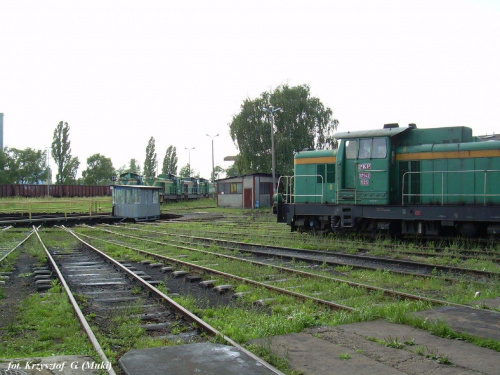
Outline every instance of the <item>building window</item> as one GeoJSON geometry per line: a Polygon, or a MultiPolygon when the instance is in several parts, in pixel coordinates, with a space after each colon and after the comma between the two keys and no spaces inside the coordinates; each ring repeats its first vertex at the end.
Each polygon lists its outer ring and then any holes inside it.
{"type": "Polygon", "coordinates": [[[232,183],[220,183],[219,186],[219,191],[218,189],[219,194],[242,194],[242,183],[240,182],[234,182],[232,183]]]}

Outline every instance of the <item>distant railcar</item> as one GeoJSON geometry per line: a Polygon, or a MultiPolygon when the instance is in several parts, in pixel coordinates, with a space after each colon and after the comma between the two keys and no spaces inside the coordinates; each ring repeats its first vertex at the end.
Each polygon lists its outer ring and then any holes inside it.
{"type": "Polygon", "coordinates": [[[159,196],[160,202],[172,202],[182,200],[191,200],[209,196],[209,189],[210,185],[208,180],[202,178],[186,177],[182,178],[169,174],[160,174],[156,177],[152,178],[143,178],[143,176],[133,173],[123,173],[117,181],[117,185],[123,185],[127,186],[140,185],[155,187],[160,188],[160,194],[159,196]]]}
{"type": "Polygon", "coordinates": [[[164,201],[167,202],[178,201],[182,199],[181,192],[181,185],[180,178],[175,176],[171,174],[161,174],[157,177],[163,181],[163,187],[164,201]]]}
{"type": "Polygon", "coordinates": [[[107,196],[111,196],[111,191],[110,186],[78,185],[47,185],[19,184],[5,184],[0,186],[0,197],[22,197],[31,198],[48,196],[55,197],[86,197],[107,196]]]}
{"type": "Polygon", "coordinates": [[[117,184],[120,185],[143,185],[144,183],[143,178],[144,177],[136,173],[130,172],[126,172],[128,173],[124,173],[120,174],[117,184]]]}
{"type": "Polygon", "coordinates": [[[210,191],[210,185],[209,181],[203,178],[199,178],[198,181],[198,191],[199,197],[209,197],[210,191]]]}
{"type": "Polygon", "coordinates": [[[195,178],[189,177],[185,177],[187,178],[182,178],[181,182],[182,188],[182,195],[185,200],[197,199],[199,198],[198,187],[198,180],[195,178]]]}

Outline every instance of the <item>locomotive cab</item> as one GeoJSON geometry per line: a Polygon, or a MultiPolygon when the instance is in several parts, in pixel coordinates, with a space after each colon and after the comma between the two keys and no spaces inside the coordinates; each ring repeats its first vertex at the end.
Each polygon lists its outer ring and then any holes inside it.
{"type": "Polygon", "coordinates": [[[362,136],[342,139],[339,149],[337,166],[339,179],[338,184],[338,202],[341,204],[366,204],[370,205],[381,204],[389,204],[390,200],[390,190],[391,162],[390,153],[391,147],[390,138],[386,136],[378,137],[369,137],[359,134],[362,136]]]}

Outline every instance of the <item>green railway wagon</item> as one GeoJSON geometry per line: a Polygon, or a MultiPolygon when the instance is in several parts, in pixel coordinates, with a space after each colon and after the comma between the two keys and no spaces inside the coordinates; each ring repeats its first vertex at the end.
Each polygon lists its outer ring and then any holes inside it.
{"type": "Polygon", "coordinates": [[[143,177],[136,173],[129,172],[125,173],[121,173],[117,182],[118,185],[142,185],[143,183],[143,177]]]}
{"type": "Polygon", "coordinates": [[[157,177],[162,180],[164,184],[164,188],[163,192],[164,196],[166,202],[171,201],[178,201],[181,197],[181,182],[179,178],[171,174],[161,174],[157,177]]]}
{"type": "Polygon", "coordinates": [[[199,178],[198,183],[199,189],[198,194],[199,192],[200,197],[208,197],[210,192],[209,191],[210,185],[209,181],[203,178],[199,178]]]}

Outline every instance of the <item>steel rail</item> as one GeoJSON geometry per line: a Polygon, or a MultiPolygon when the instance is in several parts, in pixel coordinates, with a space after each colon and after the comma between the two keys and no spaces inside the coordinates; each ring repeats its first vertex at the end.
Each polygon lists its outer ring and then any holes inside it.
{"type": "MultiPolygon", "coordinates": [[[[246,237],[279,238],[287,240],[291,239],[290,235],[295,236],[299,236],[298,232],[290,232],[286,235],[251,234],[247,232],[235,231],[234,223],[225,224],[218,221],[217,224],[210,223],[212,229],[207,229],[203,228],[205,233],[217,234],[246,237]],[[234,230],[229,234],[218,231],[216,229],[221,227],[230,228],[234,230]]],[[[499,255],[497,252],[476,250],[460,249],[454,250],[458,253],[456,255],[450,254],[439,254],[447,249],[446,248],[442,248],[419,246],[419,250],[432,249],[437,253],[432,253],[405,251],[399,251],[400,254],[419,255],[423,255],[436,257],[443,256],[451,256],[459,258],[477,257],[466,255],[467,254],[476,254],[482,256],[490,256],[495,257],[499,255]]],[[[159,221],[159,223],[166,224],[188,224],[192,222],[170,221],[159,221]]],[[[376,244],[390,250],[397,249],[397,245],[387,244],[376,244]]],[[[348,241],[335,238],[335,242],[338,244],[353,244],[348,241]]],[[[356,246],[358,251],[369,251],[370,249],[360,246],[356,246]]],[[[248,227],[248,226],[258,228],[262,227],[253,224],[241,223],[248,227]]],[[[498,258],[483,258],[486,260],[498,261],[498,258]]],[[[141,223],[142,226],[147,225],[152,223],[141,223]]],[[[282,233],[282,231],[272,231],[276,233],[282,233]]],[[[158,223],[154,223],[156,226],[158,223]]]]}
{"type": "Polygon", "coordinates": [[[222,333],[186,309],[149,283],[125,267],[114,259],[82,239],[73,231],[63,226],[62,228],[73,236],[79,241],[89,248],[101,255],[107,260],[117,267],[122,270],[132,278],[141,284],[145,288],[153,294],[165,301],[189,322],[195,323],[204,331],[214,336],[223,338],[228,343],[246,354],[273,372],[278,375],[286,375],[262,359],[246,349],[227,336],[222,333]]]}
{"type": "Polygon", "coordinates": [[[35,232],[38,239],[44,250],[53,270],[55,271],[59,280],[63,286],[67,295],[80,322],[91,342],[94,348],[98,353],[103,362],[110,365],[106,368],[108,375],[117,375],[111,365],[111,363],[105,354],[97,339],[85,317],[79,306],[58,266],[43,242],[36,228],[32,229],[35,232]]]}
{"type": "Polygon", "coordinates": [[[34,232],[33,230],[32,230],[25,239],[24,239],[19,243],[12,249],[5,254],[4,256],[0,258],[0,263],[5,259],[14,251],[28,240],[34,232]]]}
{"type": "MultiPolygon", "coordinates": [[[[334,253],[327,251],[300,249],[283,247],[271,245],[263,245],[259,244],[235,241],[224,240],[207,237],[188,236],[186,235],[168,234],[174,236],[185,237],[207,241],[232,244],[251,247],[251,246],[276,250],[289,251],[298,253],[301,252],[307,254],[315,254],[327,256],[367,261],[379,262],[388,264],[392,263],[398,265],[410,266],[416,268],[427,268],[434,269],[445,272],[454,272],[462,274],[471,274],[479,276],[496,277],[500,277],[500,273],[456,267],[444,266],[405,260],[391,259],[364,255],[344,254],[334,253]]],[[[244,251],[254,252],[258,252],[258,250],[252,249],[244,251]]],[[[356,267],[367,268],[372,268],[363,266],[352,265],[356,267]]],[[[333,263],[347,265],[344,263],[339,263],[331,262],[333,263]]]]}
{"type": "MultiPolygon", "coordinates": [[[[450,257],[464,260],[471,259],[476,259],[495,262],[499,262],[500,258],[496,258],[497,254],[492,252],[486,252],[467,250],[458,250],[458,254],[447,254],[439,253],[443,250],[439,248],[434,248],[435,253],[430,253],[410,251],[396,250],[398,254],[413,256],[420,256],[436,258],[441,258],[450,257]],[[468,253],[477,254],[477,256],[473,255],[465,255],[468,253]]],[[[287,240],[292,239],[288,236],[281,236],[258,234],[253,234],[238,232],[225,233],[212,230],[204,230],[203,234],[222,235],[230,236],[269,238],[274,239],[279,238],[287,240]]],[[[358,252],[370,252],[369,248],[359,246],[355,246],[358,252]]],[[[397,247],[393,245],[381,245],[388,250],[393,250],[397,247]]],[[[332,255],[337,253],[329,250],[308,250],[311,251],[325,251],[332,255]]],[[[349,243],[346,241],[336,241],[337,244],[342,243],[349,243]]],[[[296,249],[299,251],[304,251],[304,249],[296,249]]],[[[265,244],[260,246],[266,246],[265,244]]]]}
{"type": "MultiPolygon", "coordinates": [[[[471,306],[426,297],[409,293],[400,292],[393,290],[355,282],[328,276],[320,275],[287,267],[272,265],[265,263],[212,252],[187,247],[178,245],[172,245],[168,243],[146,239],[145,238],[126,235],[107,230],[103,230],[109,233],[131,238],[162,245],[167,245],[179,248],[230,259],[249,263],[261,266],[270,267],[283,271],[304,276],[318,278],[341,283],[352,286],[374,291],[381,292],[387,295],[428,302],[439,305],[446,305],[460,307],[469,307],[471,306]]],[[[202,267],[186,262],[174,260],[175,262],[187,263],[195,267],[202,267]]],[[[153,254],[164,259],[163,255],[147,252],[149,255],[153,254]]],[[[134,248],[133,250],[141,251],[134,248]]],[[[102,239],[94,238],[103,241],[102,239]]],[[[164,257],[170,259],[172,258],[164,257]]]]}
{"type": "MultiPolygon", "coordinates": [[[[101,239],[86,235],[82,235],[93,239],[115,244],[138,252],[174,263],[180,264],[185,266],[209,273],[216,274],[224,277],[233,279],[241,282],[258,286],[284,294],[285,294],[306,300],[310,300],[319,304],[327,306],[334,309],[344,310],[351,312],[356,311],[356,309],[324,300],[270,285],[246,278],[216,270],[207,267],[196,265],[191,263],[168,257],[155,253],[150,252],[119,243],[101,239]]],[[[102,228],[101,230],[117,236],[121,236],[162,245],[169,245],[167,244],[138,237],[134,237],[110,231],[102,228]]],[[[202,250],[176,245],[173,246],[186,250],[203,252],[202,250]]],[[[238,261],[242,261],[242,259],[228,256],[223,256],[227,258],[238,261]]],[[[262,263],[258,265],[270,266],[270,265],[262,263]]],[[[244,260],[251,263],[253,261],[244,260]]],[[[213,255],[217,255],[215,252],[213,255]]]]}
{"type": "MultiPolygon", "coordinates": [[[[162,233],[169,236],[192,239],[196,239],[200,241],[215,242],[221,242],[227,244],[236,244],[242,246],[246,245],[251,246],[275,249],[276,250],[282,250],[294,252],[309,252],[332,257],[341,257],[345,254],[334,253],[326,251],[310,250],[279,247],[266,245],[250,244],[241,242],[222,240],[204,237],[191,236],[164,232],[162,233]]],[[[226,246],[227,249],[234,249],[250,253],[265,255],[269,255],[287,259],[292,259],[310,262],[323,262],[330,265],[349,266],[356,268],[365,269],[375,271],[380,270],[380,267],[369,266],[342,262],[338,261],[302,257],[296,254],[292,255],[284,254],[272,254],[266,251],[254,249],[245,249],[231,248],[230,246],[226,246]]],[[[434,277],[443,279],[447,281],[456,281],[452,278],[429,274],[409,272],[398,270],[391,270],[391,272],[403,275],[423,277],[434,277]]],[[[385,262],[387,263],[391,261],[383,258],[375,258],[376,261],[385,262]]],[[[133,227],[129,229],[132,229],[140,231],[145,231],[144,229],[134,228],[133,227]]],[[[364,260],[364,257],[358,256],[358,260],[364,260]]],[[[423,265],[427,268],[432,267],[428,265],[423,265]]],[[[397,260],[394,260],[393,263],[397,264],[397,260]]],[[[155,233],[157,232],[149,231],[155,233]]]]}

